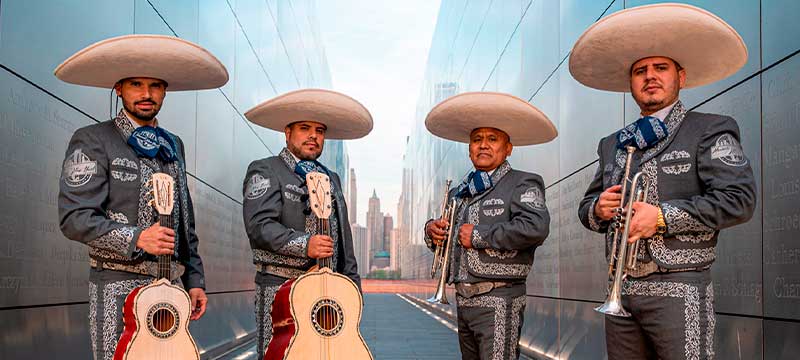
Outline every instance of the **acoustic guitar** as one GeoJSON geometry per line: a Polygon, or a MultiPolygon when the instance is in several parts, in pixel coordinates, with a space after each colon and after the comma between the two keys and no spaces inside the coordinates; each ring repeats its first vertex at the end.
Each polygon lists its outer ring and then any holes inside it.
{"type": "MultiPolygon", "coordinates": [[[[191,301],[187,292],[182,288],[171,284],[171,255],[159,255],[158,260],[158,276],[151,284],[135,288],[126,298],[123,309],[124,329],[114,355],[114,360],[164,359],[199,360],[200,356],[195,342],[188,330],[189,318],[191,310],[191,301]]],[[[160,225],[171,229],[173,224],[172,213],[174,201],[174,179],[165,173],[154,173],[152,179],[154,197],[152,204],[158,212],[160,225]]]]}
{"type": "MultiPolygon", "coordinates": [[[[273,327],[273,335],[263,360],[296,360],[319,359],[364,360],[373,358],[359,330],[363,301],[359,289],[349,277],[331,271],[332,258],[318,259],[318,267],[295,279],[289,279],[281,286],[276,294],[271,311],[273,327]]],[[[329,218],[332,212],[331,197],[331,184],[328,176],[318,172],[311,172],[306,175],[311,210],[318,219],[319,229],[318,234],[329,235],[329,218]]]]}

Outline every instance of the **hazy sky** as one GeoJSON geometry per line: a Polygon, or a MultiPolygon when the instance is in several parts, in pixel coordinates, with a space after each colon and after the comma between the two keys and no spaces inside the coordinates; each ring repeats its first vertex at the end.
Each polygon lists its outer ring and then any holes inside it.
{"type": "Polygon", "coordinates": [[[364,226],[368,200],[375,188],[381,201],[381,210],[396,216],[402,176],[402,158],[405,148],[405,140],[413,127],[415,108],[424,74],[439,7],[439,1],[425,0],[386,0],[380,1],[346,0],[328,1],[317,1],[321,33],[332,77],[333,89],[353,97],[369,108],[374,120],[374,128],[367,138],[347,142],[351,168],[355,168],[358,191],[358,223],[364,226]]]}

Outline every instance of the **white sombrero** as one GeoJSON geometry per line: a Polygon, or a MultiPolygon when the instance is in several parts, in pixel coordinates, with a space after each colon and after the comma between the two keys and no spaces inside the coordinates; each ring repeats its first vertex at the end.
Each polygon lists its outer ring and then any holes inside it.
{"type": "Polygon", "coordinates": [[[619,11],[600,20],[588,28],[577,41],[572,50],[569,62],[569,70],[575,79],[586,86],[602,90],[625,92],[630,91],[630,69],[635,62],[644,58],[656,56],[668,57],[678,62],[687,72],[685,88],[701,86],[723,79],[735,73],[746,63],[748,55],[744,42],[735,29],[715,15],[703,9],[685,4],[663,3],[630,8],[619,11]]]}
{"type": "Polygon", "coordinates": [[[135,77],[143,77],[159,79],[167,82],[169,91],[212,89],[226,84],[229,78],[226,68],[213,54],[196,44],[176,37],[159,35],[126,35],[99,41],[79,51],[60,64],[54,71],[56,77],[68,83],[105,88],[112,88],[119,80],[135,77]]]}
{"type": "Polygon", "coordinates": [[[437,104],[428,114],[425,121],[426,128],[433,134],[445,139],[469,144],[471,132],[475,129],[484,127],[495,128],[508,134],[513,144],[519,146],[539,144],[548,142],[554,139],[558,133],[555,127],[545,114],[526,101],[508,94],[492,92],[468,92],[451,97],[437,104]]]}
{"type": "Polygon", "coordinates": [[[369,134],[373,127],[372,117],[367,109],[356,100],[346,95],[334,91],[321,89],[301,89],[278,96],[253,107],[245,113],[246,118],[257,125],[277,131],[283,132],[286,126],[292,123],[302,121],[311,121],[323,124],[327,127],[325,138],[346,140],[360,138],[369,134]]]}

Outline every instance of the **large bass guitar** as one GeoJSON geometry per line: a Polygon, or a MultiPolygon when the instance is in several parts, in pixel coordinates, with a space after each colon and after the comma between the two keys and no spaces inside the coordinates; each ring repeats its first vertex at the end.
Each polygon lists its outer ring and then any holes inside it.
{"type": "MultiPolygon", "coordinates": [[[[178,359],[199,360],[200,356],[195,343],[188,330],[188,325],[191,308],[191,299],[183,288],[171,284],[171,255],[160,255],[158,259],[158,275],[152,284],[135,288],[126,298],[123,309],[124,329],[114,355],[114,360],[165,359],[178,359]]],[[[174,201],[173,189],[174,181],[172,177],[163,173],[155,173],[152,178],[153,190],[153,204],[159,215],[159,222],[161,226],[172,228],[172,212],[174,201]]]]}
{"type": "MultiPolygon", "coordinates": [[[[347,277],[331,270],[332,258],[318,259],[318,267],[295,279],[287,280],[276,293],[271,312],[273,327],[273,335],[263,360],[292,360],[325,359],[358,360],[373,359],[369,350],[359,331],[363,301],[359,290],[355,283],[347,277]]],[[[327,175],[317,172],[313,172],[306,175],[311,210],[319,220],[319,234],[327,235],[329,231],[329,218],[332,212],[330,179],[327,175]]]]}

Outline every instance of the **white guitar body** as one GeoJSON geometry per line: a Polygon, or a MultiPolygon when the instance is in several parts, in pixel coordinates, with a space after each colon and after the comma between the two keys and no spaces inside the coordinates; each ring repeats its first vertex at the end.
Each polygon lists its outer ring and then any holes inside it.
{"type": "Polygon", "coordinates": [[[182,288],[172,285],[167,279],[161,279],[151,284],[138,288],[131,292],[125,302],[126,315],[133,315],[133,318],[125,317],[125,330],[118,346],[118,353],[122,350],[121,357],[115,356],[115,359],[137,360],[142,359],[184,359],[199,360],[200,356],[195,343],[188,330],[188,326],[191,309],[191,303],[188,295],[182,288]],[[134,323],[129,325],[129,320],[134,323]]]}

